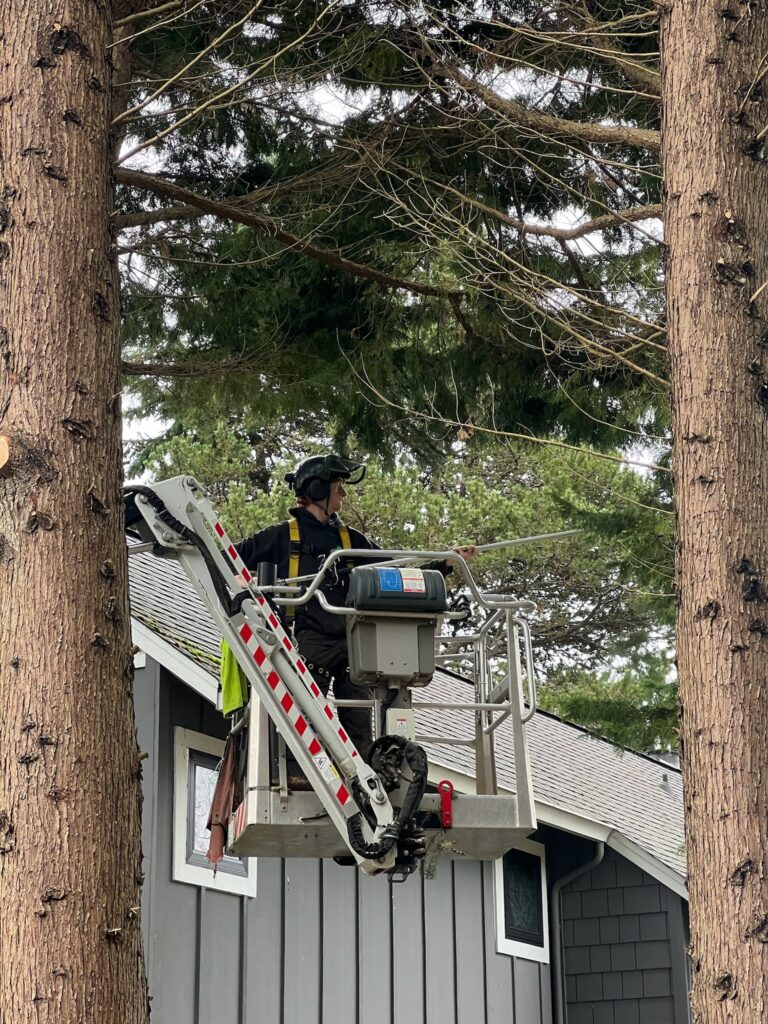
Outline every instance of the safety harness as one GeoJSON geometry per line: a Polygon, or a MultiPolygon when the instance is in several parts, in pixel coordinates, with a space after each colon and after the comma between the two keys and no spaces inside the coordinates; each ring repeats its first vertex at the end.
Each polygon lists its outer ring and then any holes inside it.
{"type": "MultiPolygon", "coordinates": [[[[293,515],[289,521],[289,568],[288,577],[292,579],[298,577],[300,572],[300,559],[303,549],[300,521],[293,515]]],[[[346,525],[339,523],[338,528],[342,548],[346,550],[352,547],[349,531],[346,525]]],[[[284,610],[286,617],[290,622],[293,618],[295,611],[294,607],[289,607],[284,610]]]]}
{"type": "MultiPolygon", "coordinates": [[[[221,693],[222,714],[229,716],[246,705],[248,697],[248,686],[247,679],[228,645],[222,640],[221,647],[220,676],[219,689],[221,693]]],[[[289,520],[289,578],[298,577],[300,570],[300,558],[303,551],[300,524],[297,518],[293,517],[289,520]]],[[[348,528],[342,523],[338,527],[342,549],[351,549],[352,544],[348,528]]],[[[288,623],[292,623],[295,613],[293,606],[284,609],[284,616],[288,623]]]]}

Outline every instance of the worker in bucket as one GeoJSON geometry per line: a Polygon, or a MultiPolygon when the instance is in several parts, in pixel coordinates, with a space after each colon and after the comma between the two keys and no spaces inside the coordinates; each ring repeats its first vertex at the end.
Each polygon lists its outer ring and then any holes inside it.
{"type": "MultiPolygon", "coordinates": [[[[348,486],[360,483],[365,475],[366,466],[331,454],[304,459],[285,479],[296,495],[296,506],[290,509],[289,521],[265,528],[237,545],[238,551],[248,569],[255,572],[259,562],[276,563],[278,579],[313,575],[327,556],[338,548],[376,550],[378,546],[359,531],[346,526],[339,517],[348,486]]],[[[332,682],[335,699],[369,699],[370,691],[350,683],[345,618],[322,609],[316,599],[289,611],[288,615],[299,650],[321,689],[326,694],[332,682]]],[[[367,708],[341,707],[338,711],[340,721],[361,755],[366,759],[372,742],[371,715],[367,708]]],[[[350,574],[344,570],[364,560],[359,558],[345,565],[321,586],[328,603],[337,606],[345,606],[350,574]]],[[[289,788],[303,788],[305,781],[289,758],[289,788]]],[[[474,545],[454,549],[468,561],[478,553],[474,545]]],[[[447,562],[433,566],[447,573],[451,570],[447,562]]]]}

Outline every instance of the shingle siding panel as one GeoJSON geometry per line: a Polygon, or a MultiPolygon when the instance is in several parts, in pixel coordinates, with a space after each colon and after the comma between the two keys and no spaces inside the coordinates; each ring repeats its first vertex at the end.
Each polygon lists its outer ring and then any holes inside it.
{"type": "MultiPolygon", "coordinates": [[[[669,899],[658,883],[611,851],[607,851],[603,862],[587,874],[591,887],[567,887],[565,895],[579,897],[583,917],[570,919],[563,931],[569,1024],[572,1010],[577,1008],[581,1017],[585,1006],[591,1006],[593,1024],[604,1019],[612,1024],[640,1024],[640,1006],[650,1000],[662,1016],[657,1024],[666,1024],[667,1000],[672,993],[670,966],[673,956],[668,935],[669,899]],[[612,889],[606,886],[612,879],[621,884],[612,889]],[[592,917],[601,905],[608,912],[592,917]],[[663,911],[659,909],[662,891],[664,895],[663,911]],[[589,958],[584,957],[587,943],[589,958]]],[[[688,1024],[684,1014],[669,1024],[688,1024]]],[[[579,904],[574,900],[571,904],[572,910],[579,904]]]]}
{"type": "Polygon", "coordinates": [[[572,919],[574,920],[582,918],[582,910],[581,906],[582,894],[577,892],[564,892],[562,895],[562,916],[564,920],[572,919]]]}
{"type": "Polygon", "coordinates": [[[608,1000],[621,1000],[623,997],[622,973],[618,972],[603,973],[603,990],[604,998],[608,1000]]]}
{"type": "Polygon", "coordinates": [[[644,999],[639,1002],[639,1024],[675,1024],[673,999],[668,998],[650,999],[644,999]]]}
{"type": "Polygon", "coordinates": [[[617,867],[616,862],[611,860],[605,860],[595,867],[586,877],[590,878],[592,889],[611,889],[616,887],[617,881],[616,882],[617,867]]]}
{"type": "Polygon", "coordinates": [[[639,1011],[639,1004],[638,1000],[624,1000],[620,1005],[620,1012],[617,1016],[617,1024],[639,1024],[640,1020],[639,1011]]]}
{"type": "Polygon", "coordinates": [[[589,947],[571,947],[565,949],[565,967],[568,974],[573,975],[589,972],[590,968],[589,953],[589,947]]]}
{"type": "Polygon", "coordinates": [[[600,919],[599,925],[600,939],[601,944],[611,944],[620,942],[620,934],[619,919],[616,917],[604,917],[600,919]]]}
{"type": "Polygon", "coordinates": [[[608,895],[607,890],[593,890],[581,894],[582,912],[583,917],[588,918],[600,917],[608,914],[608,895]]]}
{"type": "Polygon", "coordinates": [[[637,886],[642,884],[643,876],[642,870],[625,859],[621,859],[617,865],[616,885],[620,887],[637,886]]]}
{"type": "Polygon", "coordinates": [[[670,971],[667,969],[643,970],[643,993],[646,998],[671,996],[671,982],[670,971]]]}
{"type": "Polygon", "coordinates": [[[596,945],[600,943],[600,933],[599,920],[592,918],[573,921],[573,944],[577,946],[588,945],[596,945]]]}
{"type": "Polygon", "coordinates": [[[667,915],[664,913],[653,913],[640,915],[640,940],[645,941],[665,940],[668,938],[667,915]]]}
{"type": "Polygon", "coordinates": [[[643,995],[643,980],[641,971],[627,971],[623,973],[623,995],[625,999],[640,999],[643,995]]]}
{"type": "Polygon", "coordinates": [[[593,1005],[593,1018],[594,1024],[621,1024],[620,1019],[617,1023],[614,1013],[614,1005],[610,1002],[600,1002],[593,1005]]]}
{"type": "Polygon", "coordinates": [[[576,976],[577,1002],[589,1002],[603,1000],[602,976],[599,974],[584,974],[576,976]]]}
{"type": "Polygon", "coordinates": [[[631,971],[635,969],[636,965],[635,943],[618,944],[611,947],[611,966],[613,971],[631,971]]]}
{"type": "Polygon", "coordinates": [[[638,915],[625,915],[619,921],[620,942],[635,942],[640,940],[640,928],[638,915]]]}
{"type": "Polygon", "coordinates": [[[620,917],[624,912],[623,889],[616,889],[608,891],[608,915],[620,917]]]}
{"type": "Polygon", "coordinates": [[[659,885],[645,885],[643,886],[632,886],[624,888],[624,909],[627,914],[658,912],[660,908],[659,885]]]}
{"type": "Polygon", "coordinates": [[[640,969],[647,969],[669,967],[670,963],[670,952],[668,942],[646,942],[644,943],[638,943],[636,949],[636,955],[637,967],[640,969]]]}
{"type": "Polygon", "coordinates": [[[611,946],[590,946],[590,969],[592,973],[599,973],[606,972],[611,970],[611,946]]]}

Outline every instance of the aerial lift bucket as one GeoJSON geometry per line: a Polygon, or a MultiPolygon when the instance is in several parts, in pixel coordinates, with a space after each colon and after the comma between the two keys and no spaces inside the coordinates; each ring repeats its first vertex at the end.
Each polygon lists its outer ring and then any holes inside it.
{"type": "Polygon", "coordinates": [[[474,751],[474,783],[459,791],[460,780],[435,766],[409,825],[424,838],[418,857],[426,855],[495,859],[537,828],[524,723],[534,714],[536,698],[530,631],[524,616],[534,605],[507,595],[481,593],[462,557],[453,551],[376,551],[381,564],[360,566],[352,570],[349,608],[328,605],[321,587],[340,559],[371,559],[371,551],[349,549],[331,553],[313,577],[258,587],[216,517],[201,486],[190,477],[178,477],[153,486],[131,488],[129,522],[145,544],[133,547],[177,560],[201,596],[250,683],[250,700],[231,728],[246,749],[243,799],[230,820],[227,852],[237,856],[351,857],[365,872],[405,876],[414,864],[399,870],[403,842],[382,854],[410,792],[405,771],[399,781],[385,778],[363,762],[339,723],[333,700],[324,697],[274,610],[316,600],[329,612],[346,617],[351,679],[361,685],[361,701],[341,701],[372,708],[375,736],[395,735],[397,742],[446,748],[458,744],[474,751]],[[436,559],[452,562],[485,620],[477,630],[440,636],[440,624],[447,619],[465,619],[466,613],[448,610],[442,574],[410,566],[436,559]],[[435,663],[469,665],[473,679],[465,700],[428,700],[435,663]],[[503,724],[512,732],[516,793],[498,793],[494,747],[495,731],[503,724]],[[464,736],[424,730],[423,722],[434,710],[467,724],[464,736]],[[285,761],[286,743],[314,791],[289,790],[285,761]]]}

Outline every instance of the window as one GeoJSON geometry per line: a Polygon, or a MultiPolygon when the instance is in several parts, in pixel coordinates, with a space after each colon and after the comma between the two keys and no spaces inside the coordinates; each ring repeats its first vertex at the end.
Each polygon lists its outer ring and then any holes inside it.
{"type": "Polygon", "coordinates": [[[206,856],[210,834],[206,827],[209,809],[217,778],[217,766],[224,750],[224,741],[210,736],[177,727],[174,732],[174,823],[173,846],[173,880],[221,891],[254,897],[256,893],[256,865],[254,859],[243,859],[226,855],[217,868],[216,875],[206,856]]]}
{"type": "Polygon", "coordinates": [[[545,849],[543,845],[529,840],[523,840],[495,863],[495,883],[497,946],[498,952],[545,963],[549,961],[548,919],[545,864],[545,849]]]}

